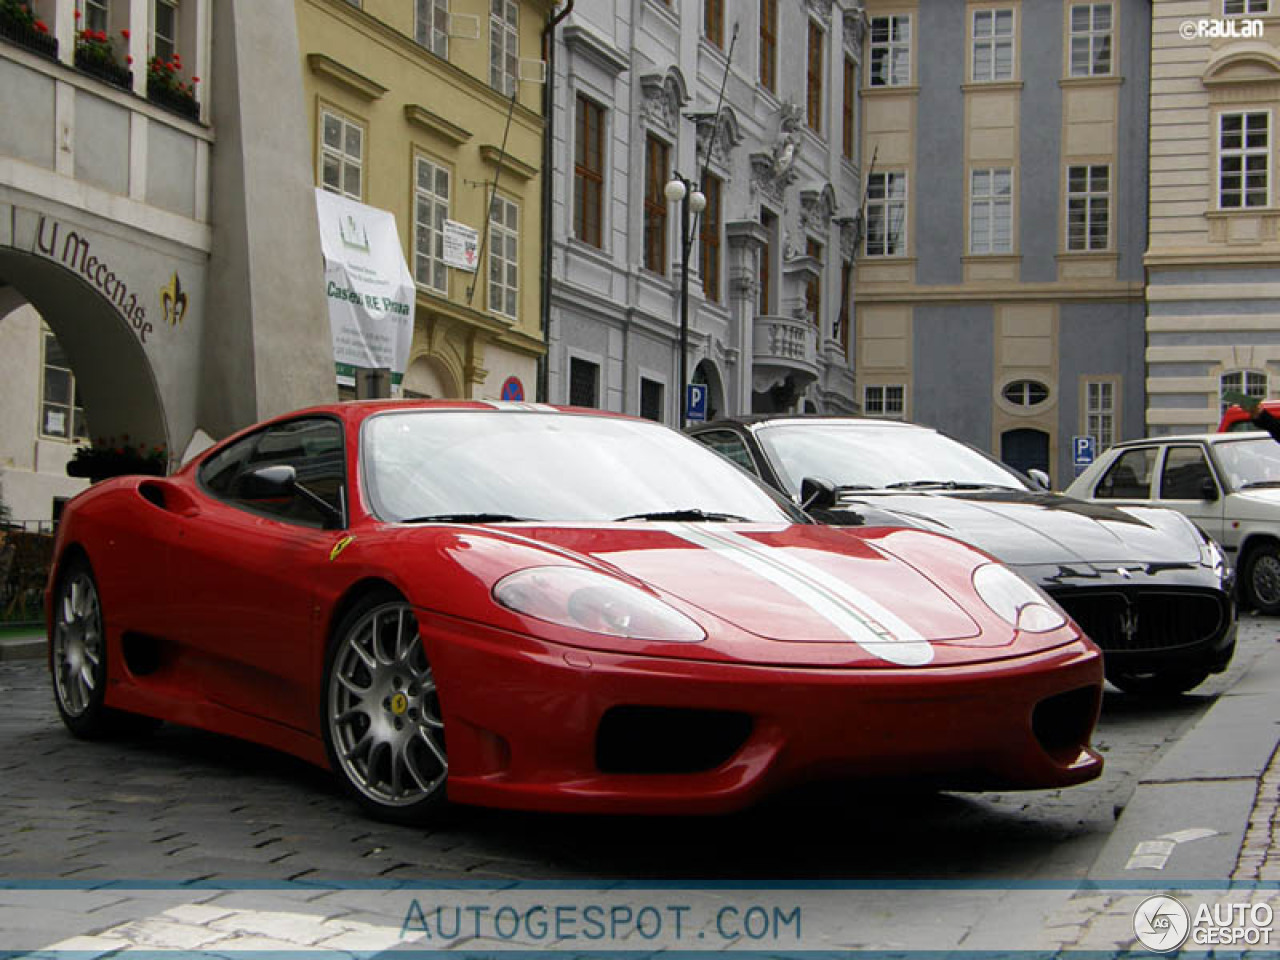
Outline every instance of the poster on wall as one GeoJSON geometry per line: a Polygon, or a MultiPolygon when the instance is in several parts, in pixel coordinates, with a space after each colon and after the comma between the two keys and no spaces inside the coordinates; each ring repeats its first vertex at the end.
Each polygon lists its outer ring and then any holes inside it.
{"type": "Polygon", "coordinates": [[[406,368],[413,332],[415,285],[401,246],[394,214],[317,188],[317,206],[325,267],[325,284],[338,384],[354,385],[357,368],[390,368],[393,391],[397,393],[406,368]]]}

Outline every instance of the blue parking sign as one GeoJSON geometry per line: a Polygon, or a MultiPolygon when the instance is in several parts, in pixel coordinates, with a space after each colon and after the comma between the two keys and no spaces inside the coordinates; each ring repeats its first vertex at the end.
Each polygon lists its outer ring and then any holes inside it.
{"type": "Polygon", "coordinates": [[[687,392],[686,397],[687,419],[692,422],[699,422],[707,420],[707,397],[708,389],[705,384],[688,384],[686,388],[687,392]]]}
{"type": "Polygon", "coordinates": [[[1096,439],[1092,436],[1073,436],[1072,446],[1073,450],[1073,463],[1077,466],[1086,466],[1092,463],[1096,458],[1096,439]]]}

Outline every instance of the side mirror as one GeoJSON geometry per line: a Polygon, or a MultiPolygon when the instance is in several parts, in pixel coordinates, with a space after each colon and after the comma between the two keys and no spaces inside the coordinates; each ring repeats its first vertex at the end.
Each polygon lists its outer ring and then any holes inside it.
{"type": "Polygon", "coordinates": [[[1040,490],[1047,491],[1051,490],[1051,481],[1049,475],[1045,471],[1038,468],[1032,468],[1027,471],[1027,474],[1033,482],[1040,490]]]}
{"type": "Polygon", "coordinates": [[[1211,477],[1205,477],[1202,481],[1200,490],[1202,499],[1209,502],[1214,502],[1219,499],[1219,495],[1217,485],[1211,477]]]}
{"type": "Polygon", "coordinates": [[[821,477],[806,477],[802,480],[800,500],[800,506],[802,510],[819,509],[831,509],[836,505],[837,493],[837,487],[832,481],[821,477]]]}
{"type": "Polygon", "coordinates": [[[287,498],[294,495],[297,491],[296,469],[292,465],[278,464],[255,469],[240,479],[237,486],[238,498],[246,500],[261,500],[287,498]]]}

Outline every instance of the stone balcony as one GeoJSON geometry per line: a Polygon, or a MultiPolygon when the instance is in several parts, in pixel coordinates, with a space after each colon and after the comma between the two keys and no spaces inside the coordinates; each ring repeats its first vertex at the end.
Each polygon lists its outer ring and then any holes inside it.
{"type": "Polygon", "coordinates": [[[765,392],[775,388],[789,388],[793,391],[800,391],[817,379],[819,374],[817,330],[810,320],[778,315],[759,315],[755,318],[753,333],[753,387],[756,392],[765,392]]]}

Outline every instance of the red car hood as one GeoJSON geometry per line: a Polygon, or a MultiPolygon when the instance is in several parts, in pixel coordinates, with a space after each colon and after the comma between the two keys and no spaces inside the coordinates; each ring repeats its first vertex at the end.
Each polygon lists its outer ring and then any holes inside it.
{"type": "MultiPolygon", "coordinates": [[[[910,565],[860,537],[827,527],[708,524],[649,523],[586,527],[521,527],[518,534],[595,560],[765,640],[801,643],[855,643],[882,661],[918,666],[933,659],[929,643],[978,637],[981,628],[949,594],[910,565]]],[[[972,594],[967,578],[956,586],[956,595],[972,594]]]]}

